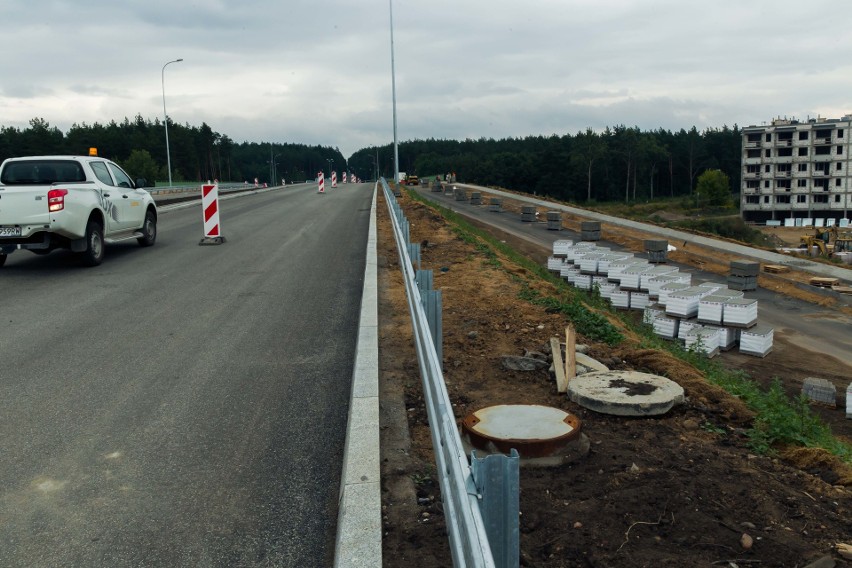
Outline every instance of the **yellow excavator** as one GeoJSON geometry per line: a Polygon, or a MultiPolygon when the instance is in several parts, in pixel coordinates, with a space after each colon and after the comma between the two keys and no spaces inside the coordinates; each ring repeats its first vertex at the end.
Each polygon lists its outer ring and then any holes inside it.
{"type": "Polygon", "coordinates": [[[809,253],[815,245],[823,257],[830,257],[834,246],[830,244],[833,241],[837,242],[838,230],[836,226],[827,228],[815,227],[813,235],[803,235],[800,239],[800,248],[805,248],[809,253]]]}

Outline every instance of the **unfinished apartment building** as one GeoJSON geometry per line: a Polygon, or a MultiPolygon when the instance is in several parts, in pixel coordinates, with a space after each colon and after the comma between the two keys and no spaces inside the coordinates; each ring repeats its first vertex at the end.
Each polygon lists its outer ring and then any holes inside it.
{"type": "Polygon", "coordinates": [[[741,214],[746,222],[826,226],[847,225],[852,208],[852,173],[850,161],[852,130],[852,114],[839,119],[816,118],[805,121],[777,119],[765,126],[751,126],[743,128],[742,157],[741,214]]]}

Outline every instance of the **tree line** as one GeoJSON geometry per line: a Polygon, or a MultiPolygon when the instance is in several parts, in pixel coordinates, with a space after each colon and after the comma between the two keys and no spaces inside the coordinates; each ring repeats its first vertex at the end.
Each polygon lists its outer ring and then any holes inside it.
{"type": "MultiPolygon", "coordinates": [[[[638,128],[620,125],[597,132],[590,129],[573,134],[498,139],[456,140],[431,139],[407,141],[399,144],[399,170],[424,176],[455,173],[459,181],[502,187],[572,202],[636,201],[662,197],[693,196],[701,173],[718,170],[726,175],[731,195],[739,192],[741,173],[741,131],[737,126],[720,128],[642,131],[638,128]]],[[[335,171],[351,171],[363,179],[372,179],[377,175],[392,178],[394,171],[392,144],[362,148],[346,160],[337,148],[290,143],[234,142],[229,136],[214,131],[205,122],[198,126],[168,122],[172,180],[176,183],[212,180],[269,182],[274,179],[299,180],[314,179],[318,171],[329,171],[332,159],[335,171]]],[[[73,124],[66,134],[39,117],[31,120],[28,128],[0,127],[0,159],[17,156],[56,154],[85,155],[90,147],[98,148],[99,155],[113,159],[124,167],[131,176],[164,182],[168,177],[164,127],[161,121],[137,117],[107,124],[73,124]]]]}
{"type": "MultiPolygon", "coordinates": [[[[574,202],[632,201],[693,195],[700,175],[709,170],[719,170],[727,176],[730,194],[739,193],[741,173],[741,132],[738,126],[706,129],[702,133],[694,127],[673,132],[668,130],[642,131],[637,127],[622,126],[610,127],[599,133],[590,129],[571,134],[519,138],[466,140],[462,141],[427,139],[399,143],[400,171],[422,175],[455,173],[459,181],[502,187],[574,202]]],[[[365,172],[374,172],[377,159],[381,174],[393,177],[392,146],[363,148],[350,157],[349,166],[365,172]]]]}
{"type": "MultiPolygon", "coordinates": [[[[171,162],[171,176],[175,184],[211,180],[252,182],[256,178],[262,183],[269,183],[275,173],[275,179],[299,180],[314,179],[319,170],[328,171],[331,159],[339,172],[345,166],[346,160],[337,148],[289,143],[235,142],[227,136],[214,131],[205,122],[200,126],[181,125],[170,121],[168,126],[169,154],[171,162]]],[[[138,115],[132,120],[126,118],[120,123],[112,121],[107,124],[73,124],[66,134],[40,117],[32,119],[28,128],[0,127],[0,160],[12,157],[35,155],[87,155],[90,148],[97,148],[98,155],[111,159],[122,165],[133,178],[142,177],[151,182],[169,180],[164,124],[158,120],[150,121],[138,115]]]]}

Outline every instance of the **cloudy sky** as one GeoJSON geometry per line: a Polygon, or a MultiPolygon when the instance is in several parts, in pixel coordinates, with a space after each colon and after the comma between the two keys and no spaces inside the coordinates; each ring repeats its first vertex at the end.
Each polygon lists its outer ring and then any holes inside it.
{"type": "MultiPolygon", "coordinates": [[[[831,0],[393,0],[398,139],[506,137],[560,133],[624,124],[645,129],[758,125],[775,117],[843,116],[852,110],[852,1],[831,0]]],[[[387,144],[393,140],[389,0],[26,0],[3,0],[0,4],[0,125],[24,128],[36,116],[65,131],[74,123],[104,123],[138,115],[152,120],[163,117],[163,64],[183,57],[165,69],[166,104],[171,120],[197,126],[204,122],[238,142],[297,142],[338,147],[347,156],[362,147],[387,144]]]]}

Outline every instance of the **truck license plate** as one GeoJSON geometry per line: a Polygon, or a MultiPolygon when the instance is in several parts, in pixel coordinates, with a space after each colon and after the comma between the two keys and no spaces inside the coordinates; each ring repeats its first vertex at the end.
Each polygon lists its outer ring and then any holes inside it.
{"type": "Polygon", "coordinates": [[[0,237],[20,237],[22,234],[22,230],[20,226],[0,226],[0,237]]]}

